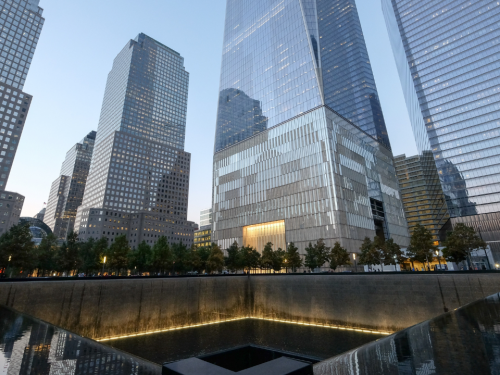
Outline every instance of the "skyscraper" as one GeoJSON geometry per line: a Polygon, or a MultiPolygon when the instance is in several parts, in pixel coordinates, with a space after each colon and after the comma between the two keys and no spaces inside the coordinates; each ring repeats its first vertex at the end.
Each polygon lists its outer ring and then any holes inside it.
{"type": "Polygon", "coordinates": [[[358,251],[363,238],[377,235],[394,238],[401,246],[407,243],[408,233],[386,129],[354,1],[301,0],[297,1],[227,0],[218,114],[216,127],[213,182],[213,240],[226,249],[233,241],[255,247],[260,251],[269,239],[277,247],[285,248],[288,242],[295,242],[303,252],[308,242],[324,238],[330,246],[337,240],[351,251],[358,251]]]}
{"type": "MultiPolygon", "coordinates": [[[[32,97],[22,91],[44,22],[42,15],[43,9],[38,6],[39,0],[6,0],[0,2],[0,95],[1,99],[0,114],[0,192],[5,190],[30,106],[32,97]]],[[[19,211],[17,208],[9,214],[5,211],[0,219],[0,233],[17,223],[19,216],[11,217],[11,213],[19,211]]],[[[18,193],[6,192],[6,197],[11,196],[16,197],[16,205],[22,207],[25,198],[18,193]]]]}
{"type": "Polygon", "coordinates": [[[499,75],[500,5],[496,2],[481,0],[470,2],[444,1],[416,2],[408,0],[383,0],[382,5],[417,145],[420,153],[431,150],[438,170],[443,190],[446,197],[452,224],[463,221],[479,230],[496,254],[496,259],[500,261],[500,106],[499,75]]]}
{"type": "Polygon", "coordinates": [[[430,230],[433,235],[435,241],[439,241],[439,232],[449,219],[448,209],[434,160],[433,155],[431,151],[426,151],[421,155],[407,157],[403,154],[395,157],[395,165],[409,229],[411,233],[416,225],[419,224],[430,230]]]}
{"type": "Polygon", "coordinates": [[[227,5],[215,146],[215,152],[321,105],[327,105],[390,148],[387,132],[354,0],[324,0],[244,1],[228,0],[227,5]]]}
{"type": "Polygon", "coordinates": [[[184,151],[184,147],[189,73],[184,70],[184,60],[178,53],[142,33],[127,44],[115,59],[112,69],[108,77],[91,165],[82,204],[78,210],[75,228],[77,228],[81,239],[106,237],[112,242],[117,235],[127,234],[131,246],[135,247],[144,240],[152,245],[159,237],[166,236],[170,242],[181,242],[192,245],[194,228],[187,221],[190,160],[190,154],[184,151]]]}
{"type": "Polygon", "coordinates": [[[44,217],[44,221],[58,238],[65,240],[67,236],[74,228],[75,219],[78,207],[81,205],[88,175],[96,136],[96,132],[92,131],[68,151],[61,168],[60,175],[52,184],[44,217]]]}

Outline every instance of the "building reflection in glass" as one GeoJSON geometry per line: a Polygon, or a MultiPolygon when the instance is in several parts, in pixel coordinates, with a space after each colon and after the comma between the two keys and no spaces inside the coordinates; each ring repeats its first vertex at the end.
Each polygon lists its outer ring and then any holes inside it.
{"type": "Polygon", "coordinates": [[[468,374],[500,374],[500,299],[498,294],[469,305],[431,320],[399,332],[391,336],[320,363],[315,366],[314,375],[320,375],[341,374],[345,375],[356,374],[368,374],[372,375],[387,374],[415,375],[420,374],[452,374],[457,375],[468,374]]]}
{"type": "Polygon", "coordinates": [[[70,375],[91,374],[116,375],[134,374],[139,375],[161,375],[161,368],[156,365],[58,328],[12,311],[4,307],[0,307],[0,373],[11,375],[46,374],[70,375]]]}

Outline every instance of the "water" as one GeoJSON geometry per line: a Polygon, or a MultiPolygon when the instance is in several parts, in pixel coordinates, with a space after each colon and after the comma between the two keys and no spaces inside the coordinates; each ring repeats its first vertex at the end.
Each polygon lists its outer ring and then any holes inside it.
{"type": "Polygon", "coordinates": [[[203,355],[240,346],[251,344],[294,353],[323,360],[355,348],[385,336],[378,334],[339,330],[335,329],[250,319],[236,321],[142,336],[106,341],[105,344],[159,364],[203,355]]]}

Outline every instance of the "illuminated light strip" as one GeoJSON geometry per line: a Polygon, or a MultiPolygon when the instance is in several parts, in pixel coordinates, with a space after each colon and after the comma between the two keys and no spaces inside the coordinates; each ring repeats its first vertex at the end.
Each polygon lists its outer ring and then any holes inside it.
{"type": "Polygon", "coordinates": [[[395,332],[370,330],[343,326],[326,325],[303,322],[296,322],[287,320],[256,317],[242,317],[240,318],[228,319],[219,321],[176,327],[161,330],[157,330],[145,332],[126,335],[112,337],[99,339],[95,339],[96,341],[101,342],[121,339],[167,332],[184,329],[194,328],[198,327],[225,323],[235,321],[250,319],[267,321],[299,325],[312,326],[316,327],[334,329],[352,331],[384,335],[390,335],[395,332]]]}

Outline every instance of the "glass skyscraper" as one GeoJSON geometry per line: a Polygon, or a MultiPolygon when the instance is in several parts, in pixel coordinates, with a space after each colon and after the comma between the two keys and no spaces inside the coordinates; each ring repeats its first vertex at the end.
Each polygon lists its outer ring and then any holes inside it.
{"type": "Polygon", "coordinates": [[[285,248],[288,242],[294,242],[302,253],[309,242],[323,238],[330,247],[337,240],[351,252],[357,252],[365,237],[391,237],[402,246],[408,245],[408,233],[387,133],[354,0],[333,1],[319,0],[228,0],[227,4],[218,113],[216,128],[213,181],[213,241],[226,248],[235,241],[242,245],[255,247],[260,252],[267,241],[272,241],[275,247],[285,248]]]}
{"type": "Polygon", "coordinates": [[[280,0],[270,1],[228,0],[227,4],[215,145],[216,152],[319,106],[326,105],[390,148],[387,132],[354,0],[280,0]]]}
{"type": "Polygon", "coordinates": [[[159,237],[165,236],[172,242],[181,242],[192,245],[194,228],[187,221],[190,160],[190,154],[184,151],[185,131],[189,73],[184,70],[184,59],[177,52],[142,33],[127,44],[115,59],[112,69],[108,77],[91,165],[82,204],[78,210],[75,226],[81,239],[107,237],[112,242],[117,235],[127,234],[131,246],[135,247],[144,240],[152,245],[159,237]]]}
{"type": "MultiPolygon", "coordinates": [[[[499,2],[486,0],[468,1],[438,1],[382,0],[383,9],[419,152],[432,151],[447,202],[452,223],[463,221],[481,230],[483,237],[495,248],[500,242],[500,144],[500,77],[498,70],[500,63],[500,8],[499,2]]],[[[500,247],[495,251],[500,255],[500,247]]]]}

